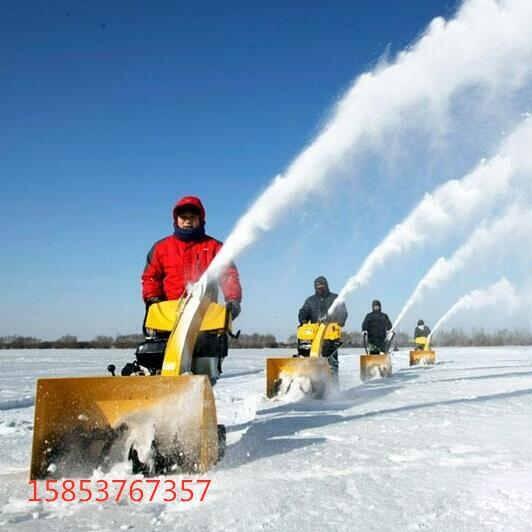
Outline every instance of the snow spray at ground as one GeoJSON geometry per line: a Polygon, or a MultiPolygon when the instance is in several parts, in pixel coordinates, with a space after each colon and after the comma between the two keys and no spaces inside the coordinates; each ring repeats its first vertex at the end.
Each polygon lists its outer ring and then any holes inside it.
{"type": "MultiPolygon", "coordinates": [[[[333,399],[290,402],[265,400],[264,358],[289,355],[289,350],[231,350],[224,366],[224,374],[215,389],[219,422],[227,425],[228,448],[224,461],[204,476],[212,481],[204,503],[163,503],[159,496],[151,503],[116,502],[75,504],[59,503],[30,503],[27,481],[34,407],[27,405],[0,411],[0,426],[11,429],[0,434],[0,529],[12,531],[108,531],[115,530],[206,531],[323,530],[414,531],[418,530],[529,531],[532,520],[532,449],[530,445],[532,396],[532,348],[501,347],[497,348],[438,348],[436,366],[409,368],[406,350],[393,355],[394,373],[390,379],[376,379],[362,385],[358,374],[360,349],[340,349],[340,391],[333,399]]],[[[118,365],[131,359],[130,350],[88,350],[12,351],[0,352],[2,394],[15,400],[24,397],[37,376],[62,374],[73,363],[77,374],[99,374],[112,357],[118,365]]],[[[91,479],[135,479],[121,463],[106,474],[96,471],[91,479]]],[[[173,475],[175,481],[196,476],[173,475]]]]}
{"type": "MultiPolygon", "coordinates": [[[[355,275],[349,279],[341,290],[330,312],[353,291],[369,282],[377,268],[382,266],[389,260],[408,251],[415,246],[423,245],[428,239],[443,235],[452,229],[481,215],[501,200],[510,189],[513,177],[532,169],[532,119],[527,117],[503,142],[497,154],[488,161],[482,161],[476,168],[459,180],[451,180],[440,186],[432,194],[427,194],[403,221],[394,227],[379,245],[368,255],[355,275]]],[[[397,319],[396,326],[400,322],[406,310],[397,319]]]]}
{"type": "MultiPolygon", "coordinates": [[[[419,282],[401,310],[393,325],[394,330],[398,327],[403,318],[412,307],[423,299],[428,291],[436,288],[462,270],[472,259],[482,257],[496,249],[503,243],[507,245],[511,242],[524,242],[532,232],[532,213],[528,210],[515,205],[509,208],[505,214],[490,223],[483,223],[473,232],[463,245],[459,247],[449,259],[440,256],[425,275],[419,282]]],[[[521,246],[517,246],[514,248],[528,254],[528,249],[521,246]]]]}
{"type": "Polygon", "coordinates": [[[299,374],[294,372],[293,370],[289,372],[281,371],[279,375],[279,383],[277,399],[287,402],[292,402],[301,400],[310,397],[323,396],[332,391],[331,386],[331,377],[329,371],[320,366],[313,371],[308,359],[304,359],[306,363],[299,374]]]}
{"type": "Polygon", "coordinates": [[[158,449],[165,456],[174,453],[177,445],[183,457],[194,466],[198,464],[200,451],[200,436],[202,432],[203,406],[203,386],[193,379],[184,393],[168,396],[148,410],[144,410],[141,414],[130,415],[123,420],[128,428],[124,457],[127,461],[127,452],[132,445],[138,453],[140,461],[151,467],[153,463],[153,452],[152,443],[154,439],[157,441],[158,449]]]}
{"type": "Polygon", "coordinates": [[[488,306],[498,305],[499,309],[509,310],[516,307],[520,302],[514,287],[506,278],[503,278],[496,283],[483,290],[474,290],[460,298],[436,323],[428,339],[430,341],[439,328],[456,314],[465,310],[476,310],[488,306]]]}
{"type": "Polygon", "coordinates": [[[280,398],[285,401],[291,402],[303,399],[312,393],[312,380],[310,376],[306,375],[301,376],[290,374],[282,371],[279,375],[280,382],[279,391],[278,393],[280,398]]]}
{"type": "MultiPolygon", "coordinates": [[[[433,125],[443,116],[452,98],[461,91],[474,87],[476,91],[484,90],[492,94],[503,89],[507,95],[518,89],[529,80],[532,68],[532,34],[529,29],[532,16],[532,3],[528,0],[509,0],[502,2],[491,0],[472,0],[464,3],[454,18],[448,21],[441,18],[434,19],[418,42],[398,55],[395,61],[360,76],[338,103],[331,117],[314,141],[299,154],[282,175],[278,175],[239,220],[207,272],[216,278],[226,265],[284,217],[280,216],[288,207],[292,208],[320,189],[331,175],[347,163],[354,154],[371,146],[387,133],[401,129],[414,109],[422,109],[427,131],[439,129],[433,125]]],[[[493,161],[501,172],[507,172],[506,161],[493,161]]]]}

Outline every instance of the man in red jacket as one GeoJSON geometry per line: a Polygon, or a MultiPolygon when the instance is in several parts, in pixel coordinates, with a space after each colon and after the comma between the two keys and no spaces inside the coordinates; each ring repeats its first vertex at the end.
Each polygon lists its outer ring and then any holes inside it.
{"type": "MultiPolygon", "coordinates": [[[[173,210],[174,234],[160,240],[153,245],[147,256],[147,263],[142,276],[142,296],[148,306],[155,302],[166,300],[178,299],[185,294],[189,284],[198,281],[222,246],[221,242],[205,234],[205,210],[199,198],[192,196],[186,196],[177,202],[173,210]]],[[[235,265],[231,264],[221,275],[219,281],[225,300],[229,305],[233,320],[240,312],[240,305],[242,294],[238,271],[235,265]]]]}

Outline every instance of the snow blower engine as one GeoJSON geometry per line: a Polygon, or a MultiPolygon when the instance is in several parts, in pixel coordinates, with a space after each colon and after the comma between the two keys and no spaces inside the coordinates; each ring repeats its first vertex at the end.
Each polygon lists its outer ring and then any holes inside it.
{"type": "MultiPolygon", "coordinates": [[[[158,302],[148,308],[143,327],[145,339],[136,349],[135,354],[136,360],[125,365],[121,371],[121,376],[138,375],[160,375],[162,367],[167,342],[173,327],[177,310],[178,301],[170,301],[158,302]]],[[[216,303],[211,303],[200,325],[200,330],[194,347],[191,370],[193,374],[208,376],[213,386],[222,372],[222,363],[228,353],[228,336],[238,337],[231,333],[230,310],[216,303]]],[[[110,372],[115,368],[109,367],[110,372]]]]}

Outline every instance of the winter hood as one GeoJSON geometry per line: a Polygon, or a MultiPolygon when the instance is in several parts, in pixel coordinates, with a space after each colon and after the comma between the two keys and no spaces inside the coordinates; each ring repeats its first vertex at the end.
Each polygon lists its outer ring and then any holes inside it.
{"type": "Polygon", "coordinates": [[[178,212],[186,207],[191,207],[198,211],[200,215],[200,219],[202,224],[204,224],[206,216],[205,209],[201,201],[198,197],[194,196],[185,196],[178,201],[175,205],[172,212],[173,216],[173,222],[175,223],[177,218],[178,212]]]}

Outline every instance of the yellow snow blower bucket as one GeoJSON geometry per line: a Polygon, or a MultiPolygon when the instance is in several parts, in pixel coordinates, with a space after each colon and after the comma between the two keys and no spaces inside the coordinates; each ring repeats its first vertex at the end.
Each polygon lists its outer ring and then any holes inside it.
{"type": "Polygon", "coordinates": [[[410,351],[409,362],[411,366],[415,365],[430,364],[435,364],[435,352],[430,349],[430,337],[420,336],[421,337],[416,337],[413,341],[417,349],[410,351]]]}
{"type": "Polygon", "coordinates": [[[206,376],[187,375],[183,376],[49,378],[38,380],[30,477],[36,479],[48,477],[79,476],[88,474],[111,457],[119,461],[127,461],[129,448],[133,437],[137,444],[146,437],[150,440],[147,445],[149,451],[152,437],[157,437],[160,454],[178,447],[186,458],[184,469],[201,472],[208,470],[217,461],[218,449],[216,411],[212,388],[206,376]]]}
{"type": "Polygon", "coordinates": [[[383,354],[365,354],[360,356],[360,379],[363,381],[378,377],[390,377],[392,374],[392,369],[391,358],[389,354],[385,353],[383,354]]]}
{"type": "Polygon", "coordinates": [[[436,357],[436,353],[432,350],[411,350],[409,354],[409,362],[410,366],[419,365],[423,365],[427,364],[430,365],[435,364],[436,357]]]}
{"type": "Polygon", "coordinates": [[[308,323],[300,326],[297,331],[298,349],[298,356],[282,358],[267,358],[266,363],[266,395],[270,398],[287,391],[294,379],[299,378],[307,380],[311,391],[318,391],[317,395],[322,395],[323,391],[330,384],[331,373],[328,361],[323,355],[323,349],[325,342],[339,342],[341,335],[341,327],[336,323],[308,323]],[[288,383],[285,387],[283,383],[288,383]]]}
{"type": "Polygon", "coordinates": [[[58,378],[38,379],[37,384],[32,454],[30,478],[58,477],[87,475],[97,467],[130,459],[133,448],[139,464],[153,466],[167,472],[174,470],[201,472],[208,470],[218,459],[218,433],[215,403],[211,384],[207,375],[191,375],[192,356],[200,329],[205,326],[209,330],[226,327],[228,320],[224,308],[211,302],[201,287],[182,300],[151,305],[146,325],[172,331],[165,346],[161,375],[58,378]]]}
{"type": "Polygon", "coordinates": [[[271,358],[266,360],[267,366],[267,389],[266,393],[269,398],[273,397],[282,391],[282,380],[290,381],[296,378],[308,378],[310,385],[326,385],[330,378],[329,362],[324,358],[271,358]]]}

